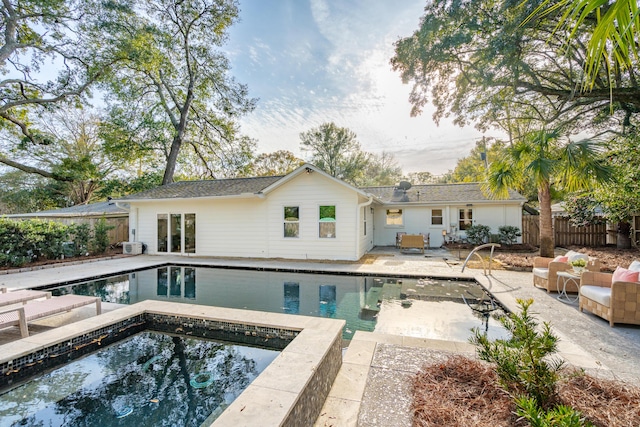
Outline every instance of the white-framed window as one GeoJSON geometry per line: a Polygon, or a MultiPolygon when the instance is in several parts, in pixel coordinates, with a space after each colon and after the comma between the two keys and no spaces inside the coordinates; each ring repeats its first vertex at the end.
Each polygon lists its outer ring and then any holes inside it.
{"type": "Polygon", "coordinates": [[[460,208],[459,210],[459,214],[458,229],[461,230],[465,230],[472,225],[473,225],[473,212],[471,208],[460,208]]]}
{"type": "Polygon", "coordinates": [[[387,209],[386,212],[386,225],[389,226],[402,226],[403,224],[403,210],[401,209],[387,209]]]}
{"type": "Polygon", "coordinates": [[[299,225],[300,218],[299,211],[299,206],[286,206],[283,208],[284,222],[284,238],[299,238],[299,225]]]}
{"type": "Polygon", "coordinates": [[[432,209],[431,212],[431,224],[434,225],[442,225],[443,223],[443,210],[441,209],[432,209]]]}
{"type": "Polygon", "coordinates": [[[323,205],[319,207],[319,238],[336,238],[336,205],[323,205]]]}

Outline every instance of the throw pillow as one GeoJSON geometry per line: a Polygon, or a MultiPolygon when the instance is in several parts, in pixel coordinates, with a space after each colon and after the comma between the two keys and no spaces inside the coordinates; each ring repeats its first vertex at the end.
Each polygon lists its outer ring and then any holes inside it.
{"type": "Polygon", "coordinates": [[[568,257],[566,256],[557,256],[551,261],[556,262],[562,262],[566,263],[568,261],[568,257]]]}
{"type": "Polygon", "coordinates": [[[618,266],[614,272],[612,276],[612,283],[617,281],[630,282],[638,282],[639,278],[639,272],[626,269],[618,266]]]}
{"type": "Polygon", "coordinates": [[[635,260],[630,264],[631,265],[627,268],[632,271],[636,271],[640,272],[640,261],[635,260]]]}

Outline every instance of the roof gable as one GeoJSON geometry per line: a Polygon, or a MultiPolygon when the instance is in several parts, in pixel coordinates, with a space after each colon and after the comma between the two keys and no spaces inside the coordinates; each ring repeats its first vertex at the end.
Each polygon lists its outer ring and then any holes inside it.
{"type": "Polygon", "coordinates": [[[346,182],[331,175],[311,164],[306,163],[263,190],[263,194],[267,194],[299,176],[302,174],[311,174],[316,173],[340,185],[360,194],[365,197],[371,196],[360,189],[351,185],[346,182]]]}

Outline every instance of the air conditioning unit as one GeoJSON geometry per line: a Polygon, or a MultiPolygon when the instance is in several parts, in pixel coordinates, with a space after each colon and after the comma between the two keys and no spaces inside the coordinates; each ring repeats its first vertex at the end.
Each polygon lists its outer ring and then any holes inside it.
{"type": "Polygon", "coordinates": [[[136,254],[141,254],[142,252],[142,243],[140,242],[124,242],[123,245],[123,254],[133,255],[136,254]]]}

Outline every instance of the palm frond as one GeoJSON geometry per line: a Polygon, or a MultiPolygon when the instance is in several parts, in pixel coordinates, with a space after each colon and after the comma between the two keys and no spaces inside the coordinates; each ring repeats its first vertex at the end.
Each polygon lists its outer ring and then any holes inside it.
{"type": "Polygon", "coordinates": [[[595,16],[596,22],[587,45],[587,55],[584,69],[585,73],[584,90],[592,89],[603,64],[607,67],[617,66],[623,69],[633,69],[633,60],[639,60],[637,42],[640,31],[640,13],[637,0],[563,0],[557,1],[545,0],[522,22],[523,26],[536,16],[543,17],[564,10],[558,21],[555,32],[563,28],[568,29],[568,40],[577,38],[578,32],[589,17],[595,16]]]}
{"type": "Polygon", "coordinates": [[[489,168],[486,181],[481,185],[483,192],[493,199],[505,199],[509,197],[509,189],[514,187],[517,181],[517,174],[515,169],[507,162],[503,160],[492,162],[489,168]]]}

